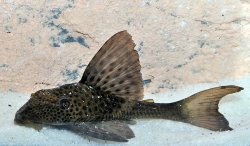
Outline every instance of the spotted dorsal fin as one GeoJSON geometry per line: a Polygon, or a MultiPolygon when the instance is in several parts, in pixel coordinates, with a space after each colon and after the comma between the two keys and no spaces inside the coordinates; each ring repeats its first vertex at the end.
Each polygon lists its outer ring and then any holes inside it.
{"type": "Polygon", "coordinates": [[[93,87],[98,90],[120,97],[125,98],[129,100],[141,100],[143,97],[143,85],[142,76],[140,72],[141,67],[139,60],[139,56],[136,50],[134,50],[135,45],[130,34],[125,31],[121,31],[112,36],[101,48],[96,54],[91,61],[87,67],[80,82],[88,85],[93,87]]]}

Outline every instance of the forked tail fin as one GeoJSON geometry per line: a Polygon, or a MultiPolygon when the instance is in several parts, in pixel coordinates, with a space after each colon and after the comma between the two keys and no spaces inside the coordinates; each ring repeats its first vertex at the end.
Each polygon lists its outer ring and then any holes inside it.
{"type": "Polygon", "coordinates": [[[185,117],[185,122],[201,127],[209,129],[215,131],[220,131],[231,130],[233,129],[229,127],[229,123],[226,119],[218,110],[218,106],[220,99],[226,95],[241,91],[244,88],[232,85],[228,85],[230,86],[224,86],[208,89],[195,94],[187,98],[176,103],[177,105],[182,107],[182,111],[181,112],[184,119],[185,117]]]}

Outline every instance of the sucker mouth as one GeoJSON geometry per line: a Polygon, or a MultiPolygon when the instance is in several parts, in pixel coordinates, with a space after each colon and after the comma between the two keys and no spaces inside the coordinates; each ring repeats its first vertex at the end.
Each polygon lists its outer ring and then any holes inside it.
{"type": "Polygon", "coordinates": [[[14,118],[15,125],[16,124],[20,126],[23,126],[31,128],[35,128],[33,129],[40,131],[43,127],[43,125],[39,123],[34,122],[26,119],[22,117],[22,115],[17,113],[15,116],[15,120],[14,118]]]}

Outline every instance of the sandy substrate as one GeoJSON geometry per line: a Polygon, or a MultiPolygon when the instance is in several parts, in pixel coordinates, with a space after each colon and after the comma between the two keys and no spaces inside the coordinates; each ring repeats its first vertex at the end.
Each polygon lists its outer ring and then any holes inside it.
{"type": "Polygon", "coordinates": [[[250,133],[250,90],[250,76],[248,76],[243,78],[235,80],[226,80],[211,84],[199,84],[186,86],[180,89],[172,90],[166,93],[152,94],[146,94],[145,98],[152,98],[157,102],[172,102],[178,100],[205,89],[212,87],[223,85],[232,85],[232,84],[244,87],[245,89],[239,93],[226,96],[220,103],[220,110],[230,122],[230,126],[234,129],[233,131],[219,132],[214,132],[187,124],[165,120],[138,120],[136,125],[131,126],[135,133],[136,137],[132,139],[127,143],[119,143],[90,140],[87,138],[83,138],[65,130],[52,129],[48,127],[44,128],[39,132],[33,129],[15,125],[13,121],[15,113],[29,98],[29,94],[18,93],[14,92],[0,92],[0,104],[1,102],[0,111],[0,145],[54,145],[52,146],[61,145],[90,145],[94,146],[99,145],[138,145],[136,146],[155,145],[163,146],[170,145],[228,145],[249,145],[250,141],[249,137],[250,133]]]}

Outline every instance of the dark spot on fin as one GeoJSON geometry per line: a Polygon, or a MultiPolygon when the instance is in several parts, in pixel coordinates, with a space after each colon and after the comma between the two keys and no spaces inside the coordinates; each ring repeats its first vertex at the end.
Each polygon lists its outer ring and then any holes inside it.
{"type": "Polygon", "coordinates": [[[176,102],[176,106],[182,107],[181,108],[181,113],[185,120],[184,122],[185,122],[201,127],[209,129],[215,131],[220,131],[233,130],[231,129],[233,128],[229,127],[229,123],[225,117],[218,111],[219,107],[218,106],[220,99],[226,95],[241,91],[244,88],[232,85],[228,85],[230,86],[224,86],[213,88],[199,92],[185,99],[178,102],[176,102]]]}
{"type": "Polygon", "coordinates": [[[115,95],[118,97],[125,98],[131,100],[141,100],[143,97],[143,84],[142,77],[140,71],[141,68],[137,51],[134,50],[135,45],[130,34],[127,33],[127,31],[121,31],[114,35],[107,41],[105,43],[93,58],[87,67],[80,82],[86,84],[95,88],[99,87],[101,91],[111,94],[115,95]]]}

